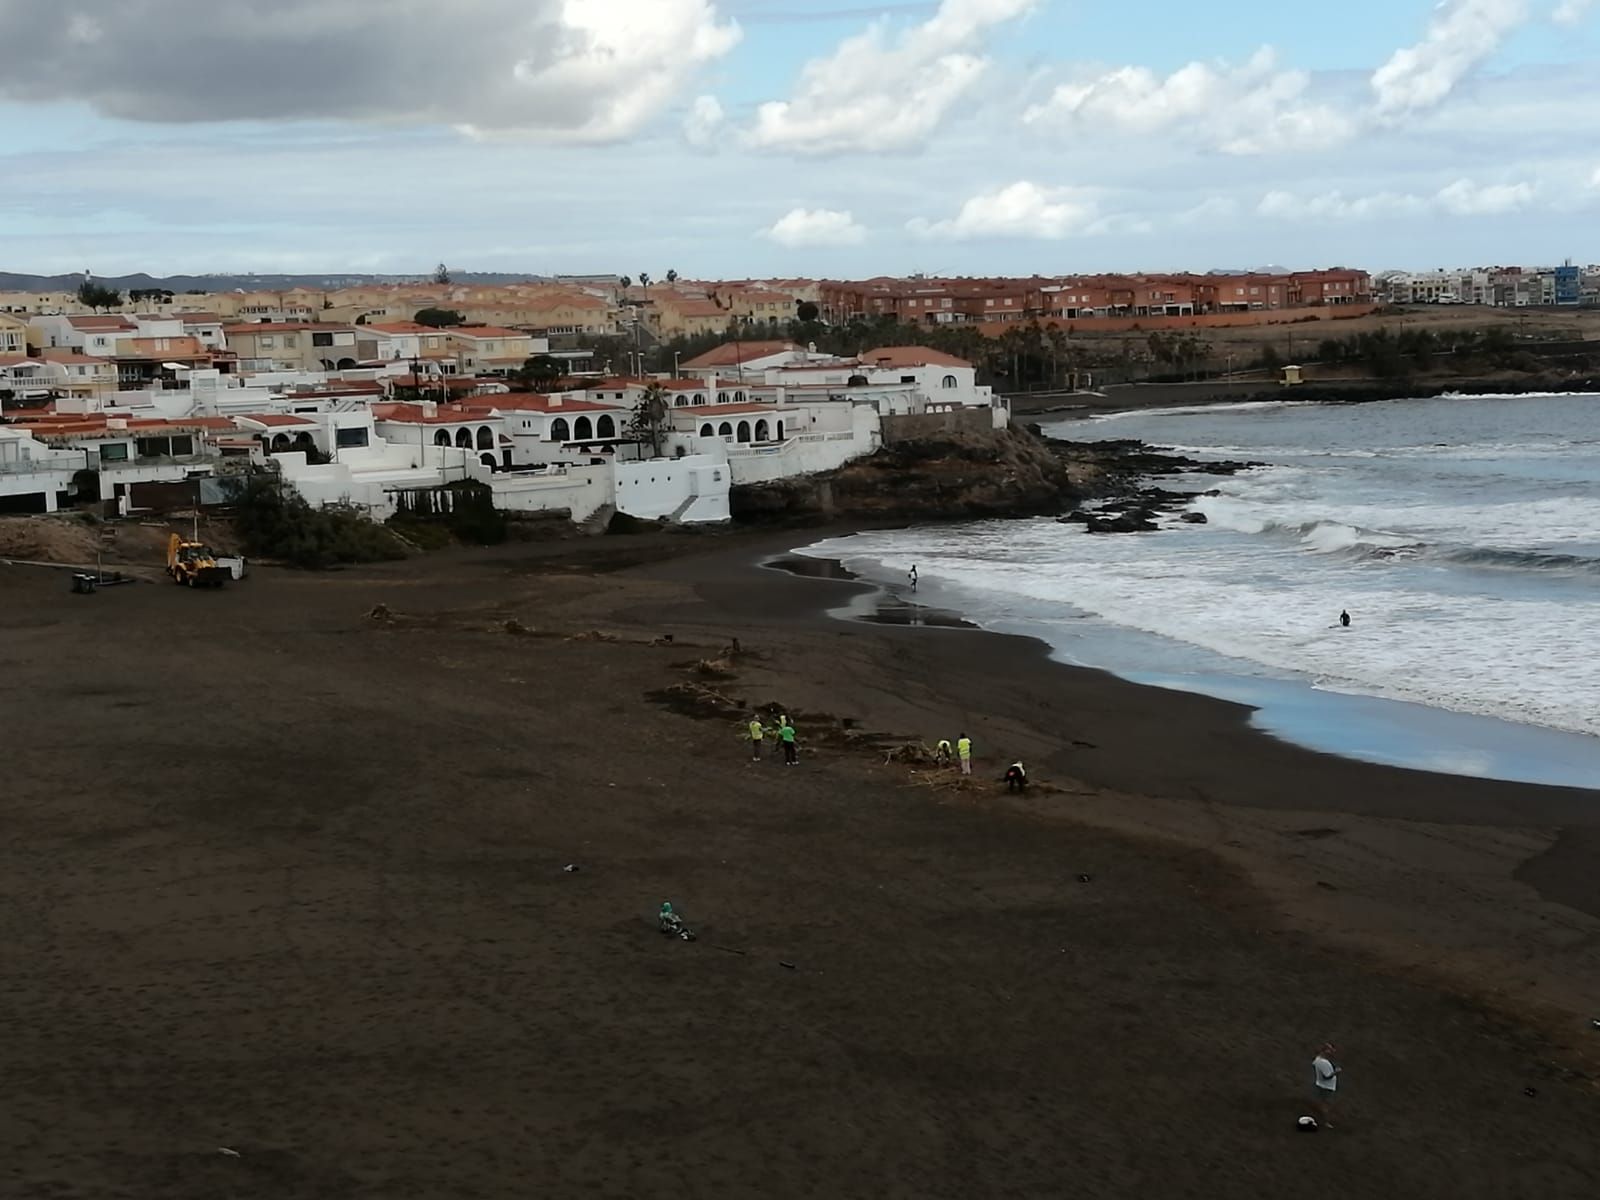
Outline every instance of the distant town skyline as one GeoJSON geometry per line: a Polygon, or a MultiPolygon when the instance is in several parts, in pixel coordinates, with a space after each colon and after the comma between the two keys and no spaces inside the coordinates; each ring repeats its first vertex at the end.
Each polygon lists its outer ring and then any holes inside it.
{"type": "Polygon", "coordinates": [[[946,0],[873,4],[849,0],[284,0],[270,9],[238,0],[0,2],[0,270],[45,274],[428,273],[441,259],[460,271],[679,273],[689,277],[1055,274],[1345,265],[1375,272],[1492,263],[1555,264],[1600,258],[1591,233],[1600,204],[1600,118],[1586,88],[1600,54],[1600,3],[1589,0],[1356,0],[1328,9],[1246,0],[1209,10],[1180,4],[1110,9],[1080,0],[946,0]]]}

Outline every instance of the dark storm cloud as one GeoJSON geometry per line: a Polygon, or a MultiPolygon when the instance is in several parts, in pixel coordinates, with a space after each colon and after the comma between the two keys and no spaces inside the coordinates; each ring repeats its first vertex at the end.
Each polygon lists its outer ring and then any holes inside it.
{"type": "Polygon", "coordinates": [[[141,121],[178,122],[323,118],[438,123],[602,140],[633,132],[656,104],[670,101],[695,68],[729,50],[738,37],[736,26],[718,25],[710,0],[222,0],[0,0],[0,97],[22,102],[83,100],[105,115],[141,121]]]}

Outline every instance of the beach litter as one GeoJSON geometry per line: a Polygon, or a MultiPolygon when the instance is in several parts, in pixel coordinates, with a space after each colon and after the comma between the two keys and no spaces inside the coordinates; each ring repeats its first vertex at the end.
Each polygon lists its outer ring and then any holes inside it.
{"type": "Polygon", "coordinates": [[[393,618],[393,614],[387,605],[383,603],[377,603],[366,614],[366,619],[378,622],[390,622],[393,618]]]}
{"type": "Polygon", "coordinates": [[[562,868],[564,873],[576,873],[580,871],[580,868],[577,864],[569,863],[562,868]]]}
{"type": "Polygon", "coordinates": [[[242,1158],[241,1152],[228,1147],[218,1147],[218,1153],[233,1158],[242,1158]]]}
{"type": "Polygon", "coordinates": [[[1314,1133],[1318,1131],[1319,1127],[1318,1123],[1315,1118],[1308,1116],[1300,1116],[1297,1121],[1297,1131],[1305,1133],[1314,1133]]]}
{"type": "Polygon", "coordinates": [[[515,636],[528,636],[532,631],[520,621],[514,618],[504,620],[502,627],[505,633],[515,636]]]}
{"type": "Polygon", "coordinates": [[[684,941],[695,941],[695,935],[676,912],[670,901],[663,901],[658,914],[658,929],[663,935],[672,936],[684,941]]]}

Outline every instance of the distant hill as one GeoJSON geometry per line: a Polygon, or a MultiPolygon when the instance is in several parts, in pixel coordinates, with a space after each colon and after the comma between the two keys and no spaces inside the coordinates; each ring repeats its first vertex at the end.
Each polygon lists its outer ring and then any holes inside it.
{"type": "MultiPolygon", "coordinates": [[[[122,291],[159,288],[178,293],[197,291],[215,292],[284,290],[299,287],[328,290],[354,286],[426,282],[431,280],[431,272],[424,275],[335,274],[187,275],[156,277],[143,273],[121,276],[94,276],[97,282],[122,291]]],[[[75,292],[83,278],[80,273],[48,276],[0,271],[0,291],[75,292]]],[[[493,284],[549,281],[550,277],[521,273],[479,272],[452,272],[452,282],[464,284],[493,284]]]]}

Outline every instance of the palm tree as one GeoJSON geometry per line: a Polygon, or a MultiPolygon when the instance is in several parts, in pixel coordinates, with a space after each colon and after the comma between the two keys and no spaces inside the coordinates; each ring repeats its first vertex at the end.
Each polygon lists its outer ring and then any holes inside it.
{"type": "Polygon", "coordinates": [[[675,269],[669,269],[666,274],[666,282],[670,284],[675,283],[679,277],[678,271],[677,273],[675,269]]]}

